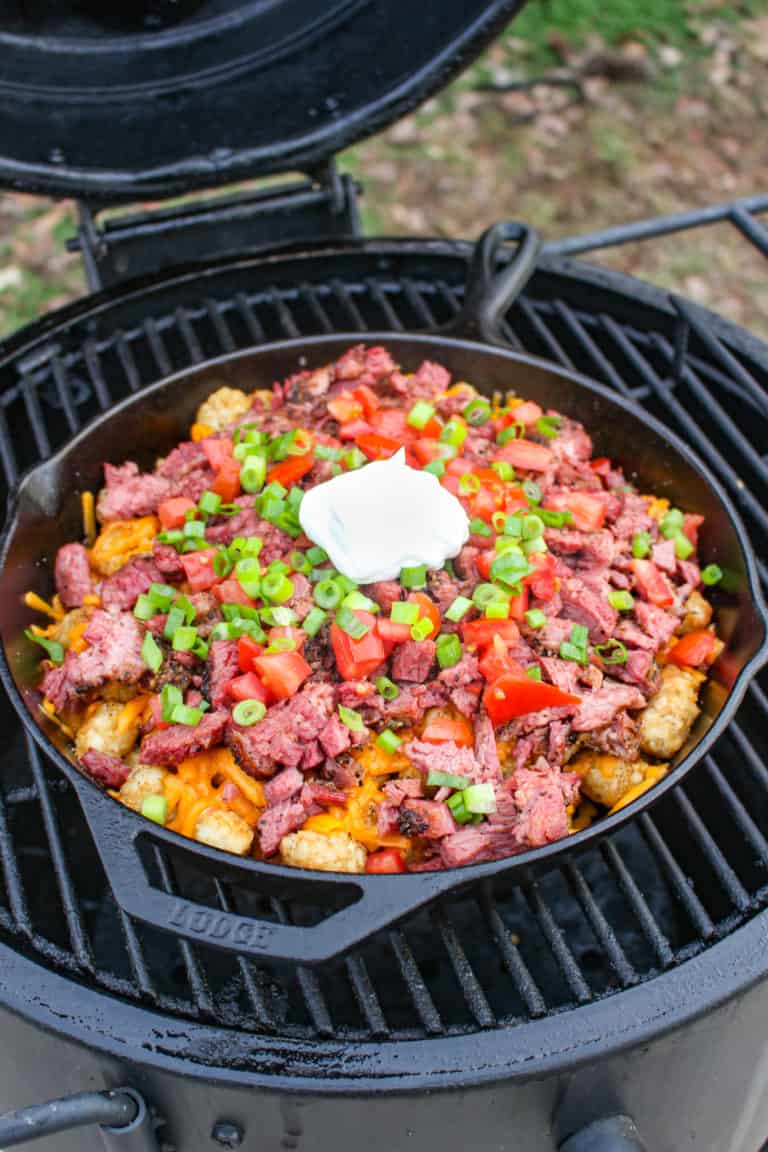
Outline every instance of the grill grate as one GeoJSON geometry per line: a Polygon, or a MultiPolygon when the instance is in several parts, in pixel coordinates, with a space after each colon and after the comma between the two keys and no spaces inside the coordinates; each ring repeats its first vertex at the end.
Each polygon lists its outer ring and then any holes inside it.
{"type": "MultiPolygon", "coordinates": [[[[174,1016],[267,1035],[380,1042],[472,1032],[527,1022],[622,991],[696,955],[768,904],[768,681],[753,686],[736,722],[693,777],[632,824],[563,868],[499,897],[482,887],[370,940],[351,956],[311,971],[286,964],[264,965],[192,944],[130,922],[114,905],[74,794],[17,727],[9,702],[0,699],[0,937],[46,965],[131,1001],[144,1002],[174,1016]]],[[[253,343],[351,328],[356,331],[423,328],[445,323],[460,307],[467,249],[459,245],[403,243],[218,265],[204,278],[183,277],[80,313],[0,362],[0,458],[5,486],[96,414],[162,375],[253,343]]],[[[768,544],[768,467],[758,448],[768,442],[768,352],[727,329],[709,327],[700,310],[643,289],[641,300],[629,297],[637,287],[613,274],[580,270],[552,263],[539,272],[506,321],[511,345],[586,373],[639,402],[686,437],[718,473],[743,511],[758,552],[768,544]]],[[[171,892],[197,882],[158,853],[154,862],[160,883],[171,892]]],[[[216,881],[212,899],[223,909],[242,907],[246,896],[227,883],[216,881]]],[[[267,914],[283,922],[302,917],[302,910],[273,900],[267,914]]]]}

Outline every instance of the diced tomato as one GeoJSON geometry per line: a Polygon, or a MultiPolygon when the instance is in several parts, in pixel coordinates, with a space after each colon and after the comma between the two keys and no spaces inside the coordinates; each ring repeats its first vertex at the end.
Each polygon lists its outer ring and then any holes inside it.
{"type": "Polygon", "coordinates": [[[229,604],[239,604],[247,606],[253,606],[255,602],[250,598],[247,595],[236,578],[231,577],[214,586],[213,590],[214,596],[218,599],[220,603],[229,604]]]}
{"type": "Polygon", "coordinates": [[[266,704],[269,702],[269,694],[265,685],[254,671],[250,671],[245,674],[231,680],[226,686],[226,692],[233,700],[238,701],[254,699],[266,704]]]}
{"type": "Polygon", "coordinates": [[[196,508],[195,502],[186,497],[173,497],[158,504],[157,514],[163,529],[168,530],[180,528],[185,522],[185,513],[196,508]]]}
{"type": "Polygon", "coordinates": [[[521,404],[515,406],[504,420],[508,424],[519,422],[527,427],[535,424],[538,419],[543,415],[543,410],[537,403],[530,401],[526,401],[521,404]]]}
{"type": "Polygon", "coordinates": [[[248,636],[241,636],[238,640],[238,659],[241,670],[245,673],[254,671],[254,660],[263,653],[263,646],[258,643],[248,636]]]}
{"type": "Polygon", "coordinates": [[[358,436],[371,433],[371,427],[364,419],[352,420],[340,426],[338,433],[339,440],[355,440],[358,436]]]}
{"type": "Polygon", "coordinates": [[[472,747],[474,740],[474,731],[472,721],[462,716],[454,716],[433,713],[428,718],[420,738],[428,743],[442,743],[450,741],[461,747],[472,747]]]}
{"type": "Polygon", "coordinates": [[[224,503],[231,503],[240,492],[240,462],[233,457],[226,457],[222,463],[211,486],[211,490],[217,494],[224,503]]]}
{"type": "Polygon", "coordinates": [[[590,469],[598,475],[606,475],[612,468],[610,458],[603,456],[592,459],[589,464],[590,469]]]}
{"type": "Polygon", "coordinates": [[[400,408],[380,408],[370,416],[370,424],[375,431],[384,436],[403,443],[409,439],[410,430],[407,424],[407,414],[400,408]]]}
{"type": "Polygon", "coordinates": [[[632,559],[632,565],[638,590],[651,603],[660,607],[670,607],[674,602],[674,594],[673,589],[667,579],[654,562],[644,559],[632,559]]]}
{"type": "Polygon", "coordinates": [[[505,644],[512,645],[518,642],[520,633],[517,625],[513,620],[507,619],[498,620],[482,618],[477,620],[466,622],[461,625],[462,636],[466,644],[481,647],[492,644],[495,636],[499,636],[505,644]]]}
{"type": "Polygon", "coordinates": [[[434,639],[437,635],[440,629],[441,621],[440,610],[433,600],[427,595],[421,592],[411,592],[407,598],[408,602],[412,603],[417,605],[419,610],[419,619],[427,618],[432,622],[433,630],[429,638],[434,639]]]}
{"type": "Polygon", "coordinates": [[[217,549],[212,548],[185,554],[179,556],[179,561],[184,569],[185,576],[190,585],[193,592],[205,591],[213,587],[218,582],[218,577],[213,569],[213,560],[217,553],[217,549]]]}
{"type": "Polygon", "coordinates": [[[527,585],[523,584],[520,595],[511,597],[509,603],[509,616],[511,620],[519,622],[523,620],[524,615],[528,608],[529,598],[529,590],[527,585]]]}
{"type": "MultiPolygon", "coordinates": [[[[487,548],[478,554],[476,561],[476,566],[481,577],[486,581],[490,581],[490,570],[494,557],[493,551],[487,548]]],[[[483,539],[483,543],[488,544],[487,538],[478,538],[476,539],[483,539]]]]}
{"type": "Polygon", "coordinates": [[[297,650],[283,653],[264,653],[254,661],[255,668],[267,689],[278,699],[285,699],[293,695],[303,683],[312,674],[312,668],[297,650]]]}
{"type": "Polygon", "coordinates": [[[459,484],[460,482],[459,477],[450,475],[446,472],[440,479],[440,484],[448,491],[452,494],[458,497],[460,494],[459,484]]]}
{"type": "Polygon", "coordinates": [[[711,631],[703,629],[691,632],[680,638],[668,654],[669,662],[681,666],[697,667],[711,662],[717,649],[717,640],[715,634],[711,631]]]}
{"type": "Polygon", "coordinates": [[[524,666],[509,656],[506,643],[499,635],[495,635],[491,644],[487,646],[479,662],[480,672],[488,682],[494,681],[504,674],[508,674],[521,678],[526,674],[524,666]]]}
{"type": "Polygon", "coordinates": [[[526,440],[520,439],[511,441],[497,450],[495,459],[505,461],[514,467],[527,471],[542,472],[547,470],[553,461],[554,457],[550,449],[543,445],[526,440]]]}
{"type": "Polygon", "coordinates": [[[170,723],[162,719],[162,700],[160,695],[154,695],[150,697],[150,710],[155,730],[163,730],[170,727],[170,723]]]}
{"type": "Polygon", "coordinates": [[[233,455],[233,442],[231,437],[209,437],[201,441],[201,446],[206,456],[209,466],[214,472],[218,472],[227,460],[231,459],[233,455]]]}
{"type": "Polygon", "coordinates": [[[355,395],[350,396],[347,392],[337,397],[328,401],[326,405],[328,411],[339,424],[344,424],[361,418],[364,413],[364,408],[360,399],[355,395]]]}
{"type": "Polygon", "coordinates": [[[439,440],[434,438],[420,438],[415,440],[412,446],[412,450],[419,462],[423,465],[431,462],[440,457],[441,449],[441,445],[439,440]]]}
{"type": "Polygon", "coordinates": [[[287,488],[294,484],[310,471],[314,465],[314,452],[309,452],[303,455],[289,457],[271,468],[267,474],[267,482],[272,483],[279,483],[287,488]]]}
{"type": "Polygon", "coordinates": [[[504,511],[510,514],[529,507],[527,498],[522,488],[509,488],[505,491],[504,500],[504,511]]]}
{"type": "Polygon", "coordinates": [[[450,460],[446,464],[446,473],[452,476],[459,477],[474,470],[474,466],[469,460],[457,456],[450,460]]]}
{"type": "Polygon", "coordinates": [[[410,625],[403,623],[397,623],[388,618],[378,618],[376,624],[376,630],[383,642],[388,656],[395,644],[404,642],[410,639],[410,625]]]}
{"type": "Polygon", "coordinates": [[[436,417],[432,417],[424,424],[422,428],[418,430],[421,437],[429,439],[439,439],[443,426],[440,420],[436,417]]]}
{"type": "Polygon", "coordinates": [[[330,629],[330,637],[338,669],[343,679],[348,680],[362,679],[377,668],[384,660],[386,656],[385,645],[376,628],[376,618],[371,614],[354,608],[354,615],[371,629],[362,637],[356,640],[334,623],[330,629]]]}
{"type": "Polygon", "coordinates": [[[355,438],[358,448],[371,460],[380,460],[387,459],[396,453],[402,446],[399,442],[374,432],[368,432],[355,438]]]}
{"type": "Polygon", "coordinates": [[[570,511],[572,515],[572,524],[574,528],[584,532],[596,531],[602,527],[605,517],[605,503],[597,497],[586,492],[574,491],[575,492],[551,494],[544,498],[543,507],[548,510],[559,511],[570,511]]]}
{"type": "Polygon", "coordinates": [[[274,643],[275,639],[287,639],[292,641],[297,649],[301,650],[307,639],[307,634],[299,627],[288,625],[283,625],[270,628],[268,632],[268,640],[270,644],[274,643]]]}
{"type": "Polygon", "coordinates": [[[398,874],[406,872],[406,865],[400,852],[393,848],[384,848],[371,853],[367,857],[365,868],[366,873],[373,874],[398,874]]]}
{"type": "Polygon", "coordinates": [[[553,685],[505,674],[487,686],[483,695],[483,703],[494,725],[497,726],[517,717],[551,707],[561,707],[580,704],[580,697],[565,692],[553,685]]]}
{"type": "Polygon", "coordinates": [[[496,511],[500,510],[504,502],[504,495],[501,487],[496,491],[487,486],[482,488],[470,499],[471,516],[479,518],[490,524],[493,516],[496,511]]]}
{"type": "Polygon", "coordinates": [[[538,599],[548,601],[553,597],[556,588],[555,561],[551,553],[534,554],[529,557],[529,562],[533,564],[535,570],[528,576],[524,578],[524,586],[529,587],[534,597],[538,599]]]}
{"type": "Polygon", "coordinates": [[[683,523],[683,531],[695,548],[698,546],[698,529],[704,522],[705,517],[699,514],[685,513],[683,523]]]}
{"type": "Polygon", "coordinates": [[[353,395],[362,407],[363,412],[366,418],[370,419],[377,410],[379,406],[379,400],[375,392],[368,385],[362,384],[354,390],[353,395]]]}

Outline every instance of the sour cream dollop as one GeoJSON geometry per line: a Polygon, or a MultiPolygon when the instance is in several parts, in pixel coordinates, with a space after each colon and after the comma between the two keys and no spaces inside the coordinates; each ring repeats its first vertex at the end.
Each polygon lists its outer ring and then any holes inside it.
{"type": "Polygon", "coordinates": [[[402,449],[387,460],[371,463],[360,469],[340,475],[307,491],[300,506],[299,519],[305,534],[326,551],[335,568],[350,579],[362,584],[397,578],[402,568],[424,565],[440,569],[446,560],[457,555],[469,537],[468,518],[459,500],[442,486],[433,474],[409,467],[402,449]]]}

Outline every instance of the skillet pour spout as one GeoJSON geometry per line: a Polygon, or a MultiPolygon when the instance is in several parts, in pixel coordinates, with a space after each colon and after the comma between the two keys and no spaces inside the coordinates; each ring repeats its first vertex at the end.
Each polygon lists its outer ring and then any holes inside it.
{"type": "Polygon", "coordinates": [[[441,872],[387,876],[314,873],[228,855],[153,824],[108,797],[80,772],[64,734],[40,712],[36,691],[38,656],[22,636],[30,621],[22,599],[27,591],[50,595],[53,562],[58,546],[81,535],[80,491],[100,488],[103,461],[124,459],[128,447],[137,446],[136,461],[146,467],[184,435],[198,406],[213,388],[225,384],[250,390],[288,376],[307,363],[320,365],[335,358],[361,337],[352,333],[276,343],[218,359],[161,381],[105,413],[50,459],[25,476],[12,499],[3,541],[0,579],[1,677],[24,727],[77,792],[117,900],[127,915],[185,937],[249,955],[314,964],[330,959],[429,902],[468,885],[511,883],[561,862],[565,855],[596,842],[648,808],[692,771],[730,723],[750,681],[768,657],[768,625],[752,551],[738,515],[716,478],[679,438],[633,404],[581,376],[513,352],[446,336],[367,333],[366,342],[386,344],[407,372],[426,359],[441,361],[456,379],[469,379],[486,394],[512,389],[583,422],[593,436],[596,452],[620,461],[635,484],[706,516],[699,546],[704,563],[717,562],[729,577],[716,599],[718,631],[726,645],[703,694],[701,716],[666,778],[631,804],[563,840],[495,862],[441,872]],[[175,897],[167,867],[157,862],[173,858],[174,864],[231,882],[257,896],[243,913],[175,897]],[[314,910],[305,923],[290,923],[282,903],[265,912],[264,896],[298,901],[314,910]]]}

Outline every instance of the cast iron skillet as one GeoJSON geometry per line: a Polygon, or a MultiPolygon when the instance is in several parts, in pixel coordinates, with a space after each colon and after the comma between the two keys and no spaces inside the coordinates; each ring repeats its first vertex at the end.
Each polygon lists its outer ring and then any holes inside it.
{"type": "Polygon", "coordinates": [[[0,676],[26,729],[76,789],[118,903],[130,916],[189,938],[251,955],[314,963],[325,961],[444,893],[478,881],[514,879],[559,862],[565,854],[595,842],[655,802],[697,764],[731,720],[751,678],[768,658],[766,611],[761,598],[753,555],[741,522],[717,480],[687,446],[654,419],[594,382],[532,358],[486,345],[500,340],[501,317],[534,268],[538,244],[535,234],[517,225],[496,225],[479,243],[470,273],[466,305],[451,335],[366,334],[366,342],[386,344],[406,370],[414,370],[425,357],[444,363],[456,379],[467,379],[486,391],[511,389],[582,421],[594,438],[596,451],[620,462],[643,491],[652,491],[707,517],[701,535],[701,557],[724,568],[727,576],[716,595],[718,631],[727,644],[704,693],[702,714],[667,778],[633,803],[565,840],[501,861],[442,872],[395,876],[344,875],[303,871],[236,857],[183,838],[144,819],[102,793],[79,769],[63,735],[37,708],[38,651],[22,637],[31,617],[21,598],[30,589],[46,597],[52,590],[52,564],[58,546],[81,535],[80,491],[101,487],[103,462],[131,458],[148,467],[184,436],[200,402],[221,383],[250,390],[286,376],[306,364],[319,367],[361,339],[354,333],[287,341],[224,357],[159,382],[100,417],[57,454],[25,475],[11,499],[1,556],[0,591],[0,676]],[[152,880],[152,846],[163,845],[203,870],[263,896],[288,896],[308,905],[342,909],[309,926],[274,922],[178,899],[152,880]],[[519,241],[515,259],[495,280],[492,275],[499,246],[506,238],[519,241]],[[485,345],[458,336],[480,337],[485,345]]]}

